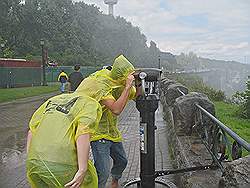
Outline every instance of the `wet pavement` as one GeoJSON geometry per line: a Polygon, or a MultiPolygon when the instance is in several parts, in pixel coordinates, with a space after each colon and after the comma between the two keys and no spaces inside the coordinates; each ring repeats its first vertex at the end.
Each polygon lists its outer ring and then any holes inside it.
{"type": "Polygon", "coordinates": [[[26,140],[26,135],[28,128],[28,124],[31,117],[33,113],[45,100],[54,94],[46,94],[46,95],[17,100],[13,102],[3,103],[0,104],[0,166],[0,187],[3,188],[29,187],[26,180],[25,167],[25,162],[26,154],[25,150],[26,140]]]}
{"type": "MultiPolygon", "coordinates": [[[[23,99],[8,103],[0,104],[0,178],[0,188],[28,188],[29,186],[26,179],[25,164],[26,153],[25,151],[26,135],[28,127],[28,123],[33,113],[45,100],[51,96],[50,94],[42,96],[23,99]]],[[[123,174],[123,176],[120,182],[126,182],[132,179],[139,177],[140,169],[140,162],[139,155],[140,157],[139,142],[139,114],[135,106],[135,102],[129,102],[126,108],[119,118],[120,128],[123,134],[124,139],[123,143],[128,157],[128,164],[123,174]]],[[[157,128],[156,133],[155,147],[156,153],[156,170],[170,169],[172,168],[167,146],[167,129],[164,121],[162,118],[162,109],[161,106],[156,112],[156,124],[157,128]]],[[[164,177],[166,181],[174,181],[174,177],[172,176],[164,177]]],[[[132,188],[137,186],[128,186],[132,188]]],[[[159,188],[164,186],[155,186],[159,188]]]]}

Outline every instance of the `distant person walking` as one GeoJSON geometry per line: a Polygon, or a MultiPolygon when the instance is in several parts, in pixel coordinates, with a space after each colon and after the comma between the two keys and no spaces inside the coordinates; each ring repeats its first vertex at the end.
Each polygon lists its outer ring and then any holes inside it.
{"type": "Polygon", "coordinates": [[[60,90],[62,94],[63,93],[65,92],[65,86],[68,79],[68,77],[66,73],[65,74],[64,70],[61,70],[61,72],[58,77],[58,80],[61,84],[60,90]]]}
{"type": "Polygon", "coordinates": [[[76,70],[70,74],[69,77],[68,81],[69,83],[69,92],[74,92],[78,86],[79,86],[83,79],[83,76],[81,72],[80,71],[80,66],[81,65],[77,64],[74,66],[74,70],[76,70]]]}

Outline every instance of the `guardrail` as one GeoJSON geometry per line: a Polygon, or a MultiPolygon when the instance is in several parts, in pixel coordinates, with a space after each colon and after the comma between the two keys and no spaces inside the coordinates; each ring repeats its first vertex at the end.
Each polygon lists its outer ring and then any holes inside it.
{"type": "MultiPolygon", "coordinates": [[[[195,125],[192,127],[192,131],[196,131],[202,140],[203,143],[211,155],[215,163],[220,167],[221,171],[225,171],[221,163],[221,162],[226,161],[235,160],[242,157],[242,148],[245,148],[250,153],[250,144],[234,132],[206,110],[198,104],[195,104],[197,110],[195,116],[195,125]],[[208,121],[204,122],[205,117],[209,119],[210,123],[208,121]],[[227,135],[228,135],[232,138],[230,140],[227,135]]],[[[182,96],[186,94],[178,88],[178,90],[182,96]]]]}

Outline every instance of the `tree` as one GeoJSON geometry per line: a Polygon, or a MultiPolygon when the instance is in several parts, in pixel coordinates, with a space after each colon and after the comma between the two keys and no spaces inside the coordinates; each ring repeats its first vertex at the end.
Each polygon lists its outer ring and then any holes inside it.
{"type": "Polygon", "coordinates": [[[60,65],[71,65],[75,63],[79,63],[83,65],[101,66],[107,64],[112,64],[113,59],[118,55],[122,53],[132,61],[135,66],[146,67],[156,67],[158,64],[158,56],[161,52],[157,47],[156,43],[151,42],[151,46],[147,47],[147,40],[144,34],[142,34],[140,28],[134,26],[124,18],[105,15],[95,5],[88,5],[81,1],[77,2],[70,0],[0,0],[0,20],[4,27],[0,27],[0,36],[6,41],[6,50],[8,47],[9,56],[13,56],[22,58],[29,57],[39,57],[41,54],[40,39],[44,39],[46,46],[49,51],[50,59],[59,62],[60,65]]]}

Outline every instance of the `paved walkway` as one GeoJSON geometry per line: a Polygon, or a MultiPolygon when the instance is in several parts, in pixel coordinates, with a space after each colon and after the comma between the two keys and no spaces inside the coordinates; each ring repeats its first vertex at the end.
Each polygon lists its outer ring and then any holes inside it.
{"type": "MultiPolygon", "coordinates": [[[[25,172],[25,162],[26,154],[24,150],[25,149],[26,135],[28,122],[32,114],[39,105],[49,97],[49,95],[41,97],[35,97],[21,100],[11,103],[0,104],[0,153],[1,157],[0,166],[0,187],[9,188],[28,188],[29,186],[26,179],[25,172]]],[[[120,130],[122,131],[124,138],[124,145],[128,158],[128,165],[124,172],[121,182],[124,182],[134,178],[139,177],[140,170],[139,155],[139,114],[135,107],[135,102],[130,102],[119,118],[120,124],[120,130]]],[[[166,133],[166,127],[162,118],[162,111],[160,106],[156,113],[156,124],[158,128],[156,131],[156,170],[168,169],[172,168],[170,162],[168,153],[166,133]]],[[[166,180],[169,181],[174,181],[173,176],[168,176],[166,180]]]]}

